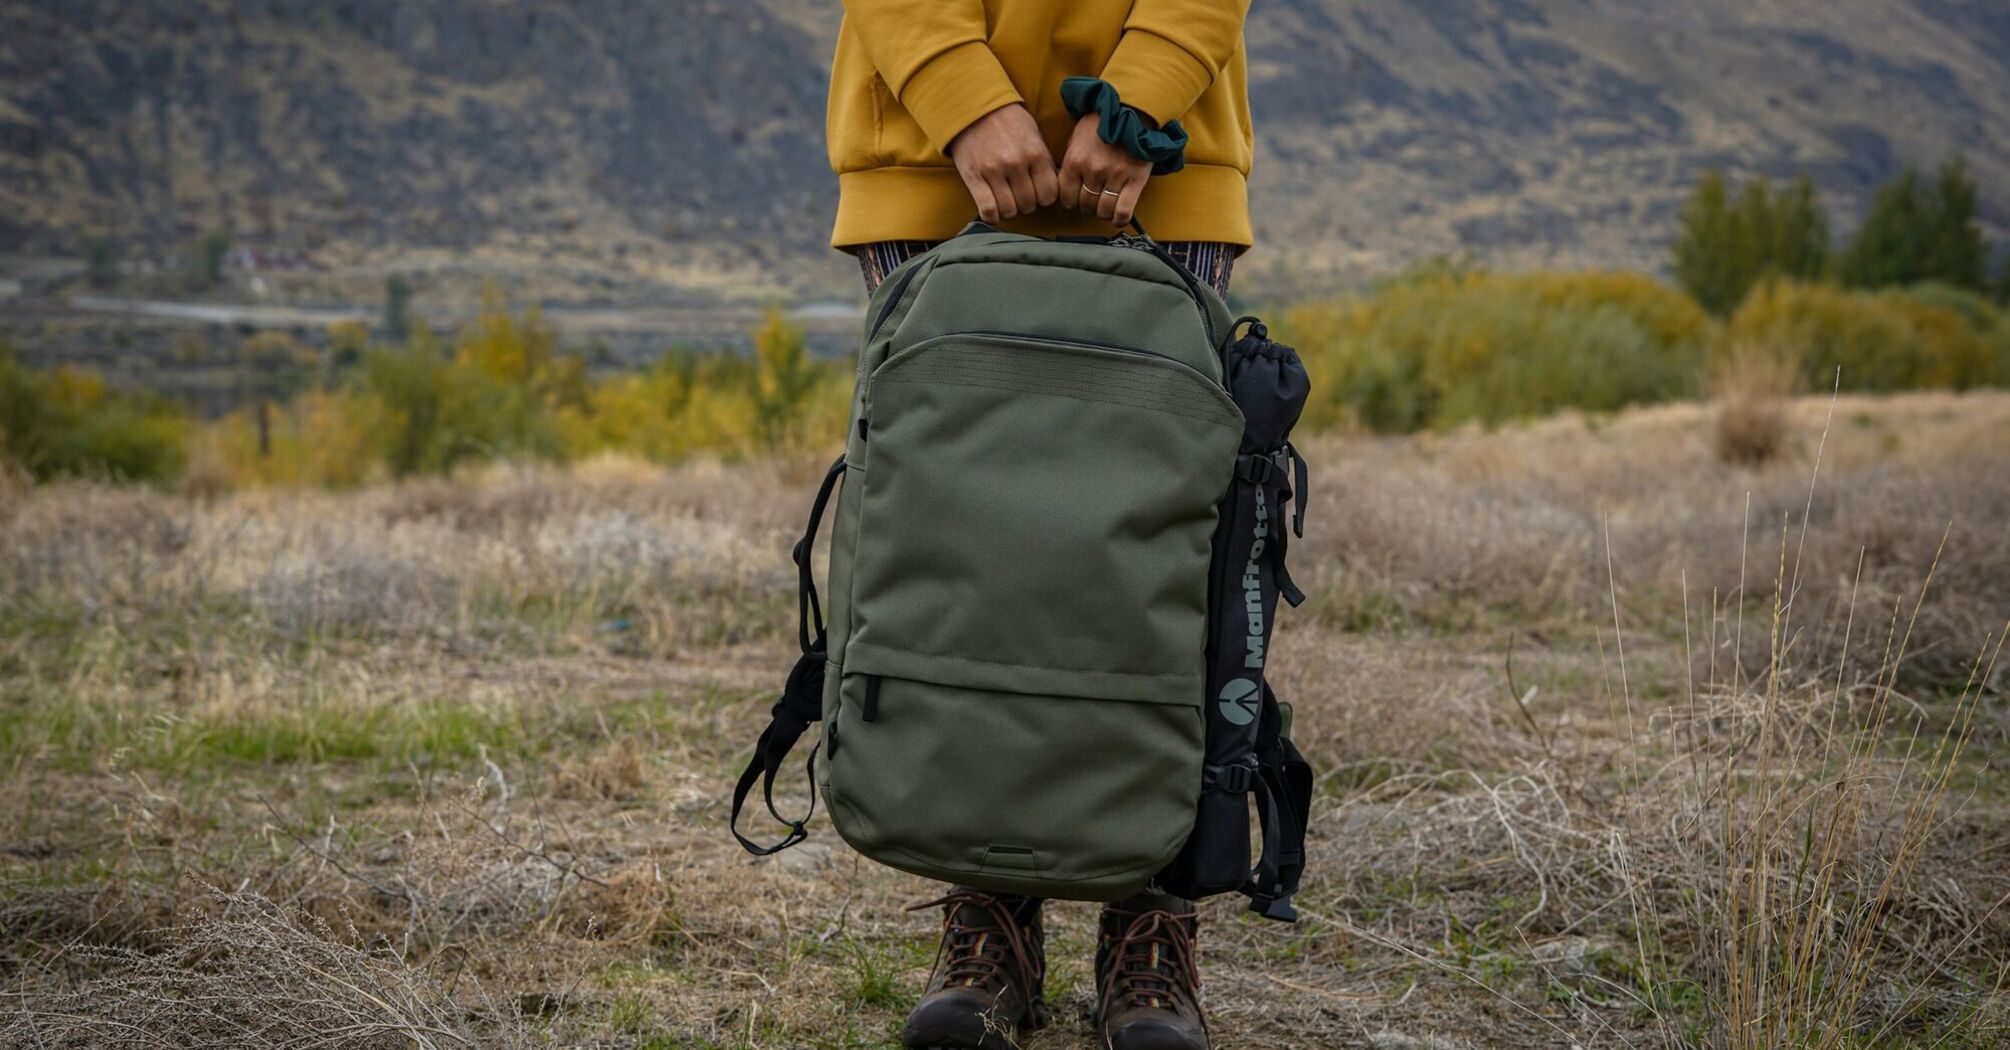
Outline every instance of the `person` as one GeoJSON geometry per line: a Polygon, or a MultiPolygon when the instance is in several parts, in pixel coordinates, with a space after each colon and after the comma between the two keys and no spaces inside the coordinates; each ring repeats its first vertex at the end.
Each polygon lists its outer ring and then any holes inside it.
{"type": "MultiPolygon", "coordinates": [[[[1040,236],[1111,235],[1135,220],[1194,274],[1226,295],[1235,258],[1253,243],[1246,189],[1253,151],[1243,30],[1249,0],[847,0],[832,68],[827,123],[829,155],[841,192],[831,244],[857,256],[869,294],[893,268],[959,232],[972,219],[1040,236]]],[[[910,1048],[1003,1048],[1045,1020],[1042,902],[959,887],[922,906],[944,909],[941,947],[924,994],[906,1022],[902,1040],[910,1048]]],[[[1195,962],[1196,917],[1191,903],[1150,889],[1104,908],[1099,925],[1095,1024],[1110,1050],[1207,1050],[1195,962]]]]}

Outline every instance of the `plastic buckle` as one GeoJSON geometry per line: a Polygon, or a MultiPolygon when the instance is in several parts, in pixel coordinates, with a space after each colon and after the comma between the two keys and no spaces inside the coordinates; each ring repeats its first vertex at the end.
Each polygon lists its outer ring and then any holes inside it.
{"type": "Polygon", "coordinates": [[[1276,897],[1260,894],[1252,896],[1248,911],[1270,920],[1287,923],[1297,923],[1299,914],[1291,902],[1291,894],[1287,893],[1276,897]]]}
{"type": "Polygon", "coordinates": [[[1244,480],[1255,485],[1268,486],[1280,472],[1278,465],[1270,456],[1250,454],[1238,457],[1237,474],[1244,480]]]}
{"type": "Polygon", "coordinates": [[[1208,766],[1204,768],[1203,788],[1231,794],[1246,794],[1252,790],[1258,773],[1256,765],[1252,762],[1230,766],[1208,766]]]}

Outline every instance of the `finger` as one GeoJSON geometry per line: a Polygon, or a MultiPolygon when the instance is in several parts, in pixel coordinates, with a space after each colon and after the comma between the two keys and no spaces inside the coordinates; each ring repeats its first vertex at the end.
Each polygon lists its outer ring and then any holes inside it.
{"type": "Polygon", "coordinates": [[[1097,197],[1096,214],[1105,221],[1113,222],[1117,206],[1124,183],[1115,178],[1104,183],[1097,197]]]}
{"type": "Polygon", "coordinates": [[[1082,180],[1078,171],[1073,166],[1064,165],[1059,172],[1057,180],[1057,202],[1061,207],[1071,210],[1078,210],[1082,189],[1082,180]]]}
{"type": "Polygon", "coordinates": [[[1096,214],[1102,188],[1102,178],[1094,172],[1084,172],[1081,181],[1081,189],[1073,205],[1075,209],[1085,215],[1092,216],[1096,214]]]}
{"type": "Polygon", "coordinates": [[[1112,218],[1113,223],[1120,227],[1128,226],[1134,215],[1143,190],[1147,184],[1149,176],[1134,178],[1121,190],[1121,194],[1116,200],[1115,212],[1112,218]]]}
{"type": "Polygon", "coordinates": [[[998,213],[1002,220],[1016,217],[1018,213],[1017,205],[1009,184],[1002,175],[992,175],[987,180],[989,189],[995,201],[998,213]]]}
{"type": "Polygon", "coordinates": [[[1033,180],[1038,206],[1045,207],[1054,205],[1059,198],[1059,187],[1058,176],[1051,162],[1036,164],[1033,174],[1033,180]]]}
{"type": "Polygon", "coordinates": [[[1000,221],[1001,216],[993,193],[988,183],[981,179],[974,178],[967,180],[967,187],[976,205],[979,216],[987,224],[994,224],[1000,221]]]}
{"type": "Polygon", "coordinates": [[[1015,202],[1018,213],[1024,215],[1030,215],[1038,209],[1038,195],[1030,171],[1023,169],[1015,169],[1007,174],[1007,184],[1015,202]]]}

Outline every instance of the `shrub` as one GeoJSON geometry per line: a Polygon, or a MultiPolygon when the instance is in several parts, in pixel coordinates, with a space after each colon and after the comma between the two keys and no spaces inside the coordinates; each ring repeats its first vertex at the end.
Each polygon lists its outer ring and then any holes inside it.
{"type": "Polygon", "coordinates": [[[1798,362],[1804,384],[1811,389],[1827,390],[1837,382],[1837,369],[1843,390],[1885,392],[1922,388],[1963,389],[2001,380],[2003,372],[2001,340],[1977,326],[1967,308],[1946,301],[1945,293],[1931,289],[1870,292],[1780,282],[1763,287],[1736,313],[1727,330],[1725,346],[1754,346],[1798,362]]]}
{"type": "Polygon", "coordinates": [[[1431,271],[1388,285],[1370,297],[1304,305],[1287,311],[1278,331],[1305,354],[1317,382],[1306,419],[1312,428],[1352,422],[1383,432],[1401,432],[1474,420],[1489,424],[1571,408],[1599,411],[1695,394],[1712,326],[1702,310],[1679,292],[1644,276],[1628,274],[1499,274],[1431,271]]]}
{"type": "Polygon", "coordinates": [[[372,415],[353,392],[310,390],[279,406],[267,408],[267,441],[261,449],[256,407],[240,409],[207,426],[194,439],[185,485],[200,492],[218,492],[262,485],[311,486],[346,489],[372,480],[383,468],[364,423],[372,415]]]}
{"type": "Polygon", "coordinates": [[[590,386],[579,358],[557,352],[557,334],[534,307],[519,317],[511,313],[499,293],[488,292],[481,313],[458,334],[451,358],[422,322],[402,346],[369,345],[363,352],[357,409],[376,444],[376,456],[396,476],[446,472],[464,461],[502,457],[555,460],[564,456],[557,420],[560,409],[584,410],[590,401],[590,386]]]}
{"type": "Polygon", "coordinates": [[[1787,431],[1782,402],[1798,392],[1800,362],[1764,347],[1739,345],[1718,356],[1711,369],[1710,390],[1717,403],[1714,448],[1720,460],[1737,465],[1756,466],[1774,459],[1784,447],[1787,431]]]}
{"type": "Polygon", "coordinates": [[[803,423],[808,402],[818,383],[817,369],[809,359],[801,330],[787,324],[779,310],[771,307],[755,337],[756,373],[752,390],[755,432],[763,447],[770,451],[778,451],[793,444],[803,423]]]}
{"type": "Polygon", "coordinates": [[[180,410],[156,397],[118,392],[92,372],[68,368],[40,372],[20,367],[5,349],[0,347],[0,459],[13,462],[38,479],[78,476],[156,483],[174,480],[184,465],[188,421],[180,410]]]}

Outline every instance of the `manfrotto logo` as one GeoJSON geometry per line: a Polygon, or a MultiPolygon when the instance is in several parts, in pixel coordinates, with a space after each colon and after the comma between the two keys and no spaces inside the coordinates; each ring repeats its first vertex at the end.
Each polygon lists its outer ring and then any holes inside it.
{"type": "Polygon", "coordinates": [[[1233,725],[1245,727],[1257,719],[1259,704],[1258,686],[1254,681],[1244,678],[1236,678],[1227,682],[1218,695],[1219,714],[1224,720],[1233,725]]]}
{"type": "Polygon", "coordinates": [[[1268,510],[1263,490],[1260,486],[1255,492],[1255,523],[1249,557],[1241,582],[1244,593],[1247,622],[1247,636],[1244,661],[1246,669],[1259,670],[1264,666],[1266,642],[1261,574],[1261,559],[1265,553],[1268,531],[1268,510]]]}

